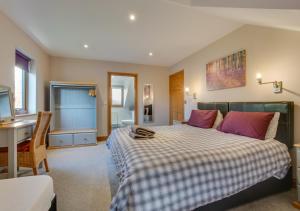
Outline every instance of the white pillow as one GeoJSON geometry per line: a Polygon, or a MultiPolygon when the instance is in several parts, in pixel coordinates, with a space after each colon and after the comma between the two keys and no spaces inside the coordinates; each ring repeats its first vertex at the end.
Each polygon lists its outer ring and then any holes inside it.
{"type": "Polygon", "coordinates": [[[280,112],[275,112],[274,116],[270,122],[268,129],[265,136],[265,140],[270,139],[274,139],[276,136],[278,125],[279,120],[280,116],[280,112]]]}
{"type": "Polygon", "coordinates": [[[223,115],[220,111],[219,109],[217,115],[217,116],[213,126],[212,128],[216,129],[223,120],[223,115]]]}

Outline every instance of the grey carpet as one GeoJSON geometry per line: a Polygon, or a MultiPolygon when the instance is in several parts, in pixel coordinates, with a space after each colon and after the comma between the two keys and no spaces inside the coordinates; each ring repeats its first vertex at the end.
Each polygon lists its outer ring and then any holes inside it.
{"type": "MultiPolygon", "coordinates": [[[[58,211],[108,211],[111,200],[111,196],[117,191],[118,181],[115,168],[109,152],[104,143],[102,143],[96,146],[50,150],[48,152],[49,165],[51,172],[48,174],[53,177],[55,191],[57,195],[58,205],[58,211]]],[[[291,203],[296,197],[296,190],[274,195],[231,210],[234,211],[242,211],[246,210],[265,211],[282,211],[297,210],[292,207],[291,203]]],[[[25,176],[31,174],[31,171],[25,170],[27,171],[22,170],[19,176],[25,176]]],[[[39,170],[42,174],[46,173],[42,170],[39,170]]]]}

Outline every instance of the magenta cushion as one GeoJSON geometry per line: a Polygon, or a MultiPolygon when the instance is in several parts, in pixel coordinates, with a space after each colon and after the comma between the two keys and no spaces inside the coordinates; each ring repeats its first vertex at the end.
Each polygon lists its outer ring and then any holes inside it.
{"type": "Polygon", "coordinates": [[[245,136],[262,140],[264,140],[269,125],[274,115],[274,113],[268,112],[242,112],[230,111],[226,116],[223,121],[219,126],[217,129],[222,132],[235,134],[245,136]]]}
{"type": "Polygon", "coordinates": [[[190,118],[188,122],[188,126],[189,125],[202,128],[212,128],[213,125],[216,119],[217,115],[217,110],[192,110],[190,118]]]}

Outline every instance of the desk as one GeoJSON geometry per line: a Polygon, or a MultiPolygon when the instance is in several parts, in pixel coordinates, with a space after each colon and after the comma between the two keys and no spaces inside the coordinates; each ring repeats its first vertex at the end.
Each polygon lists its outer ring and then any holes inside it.
{"type": "Polygon", "coordinates": [[[36,120],[21,120],[23,121],[18,121],[7,124],[0,125],[0,147],[8,147],[8,178],[18,177],[17,176],[17,144],[22,142],[31,137],[33,132],[34,127],[36,123],[36,120]]]}

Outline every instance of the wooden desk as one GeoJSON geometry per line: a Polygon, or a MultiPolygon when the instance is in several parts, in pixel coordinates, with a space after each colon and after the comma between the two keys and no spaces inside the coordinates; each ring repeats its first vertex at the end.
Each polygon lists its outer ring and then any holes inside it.
{"type": "Polygon", "coordinates": [[[9,124],[4,124],[0,125],[0,147],[8,147],[8,178],[18,177],[17,176],[17,144],[22,142],[31,137],[33,132],[34,127],[36,123],[36,120],[23,120],[21,121],[13,122],[9,124]]]}

